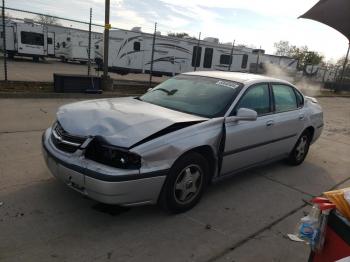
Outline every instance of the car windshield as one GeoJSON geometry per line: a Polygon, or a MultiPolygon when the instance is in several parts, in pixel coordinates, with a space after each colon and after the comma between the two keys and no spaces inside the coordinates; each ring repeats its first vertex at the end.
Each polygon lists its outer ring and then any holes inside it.
{"type": "Polygon", "coordinates": [[[179,75],[160,84],[139,98],[140,100],[164,107],[183,112],[210,118],[223,116],[239,92],[242,86],[240,83],[231,81],[199,76],[179,75]]]}

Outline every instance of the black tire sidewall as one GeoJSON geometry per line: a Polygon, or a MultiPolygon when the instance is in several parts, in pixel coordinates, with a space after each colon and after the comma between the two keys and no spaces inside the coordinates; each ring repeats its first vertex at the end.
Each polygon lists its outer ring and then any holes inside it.
{"type": "Polygon", "coordinates": [[[162,190],[159,203],[167,212],[174,213],[179,213],[184,212],[190,209],[198,203],[208,183],[209,171],[209,166],[206,159],[200,154],[195,152],[191,152],[184,155],[177,160],[172,167],[169,172],[162,190]],[[176,180],[182,170],[186,167],[193,164],[198,165],[202,170],[202,181],[201,186],[197,195],[192,201],[186,204],[179,204],[175,199],[173,194],[176,180]]]}
{"type": "Polygon", "coordinates": [[[308,153],[310,145],[311,139],[309,132],[305,131],[300,136],[291,153],[290,154],[289,159],[288,159],[290,164],[293,165],[300,165],[305,159],[308,153]],[[298,160],[296,156],[296,149],[300,142],[302,137],[304,137],[305,135],[307,139],[307,143],[304,156],[300,159],[298,160]]]}

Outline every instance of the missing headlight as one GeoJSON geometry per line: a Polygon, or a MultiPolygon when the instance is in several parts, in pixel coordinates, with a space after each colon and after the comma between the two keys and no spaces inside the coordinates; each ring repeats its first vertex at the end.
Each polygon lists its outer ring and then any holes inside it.
{"type": "Polygon", "coordinates": [[[85,153],[85,157],[94,161],[110,166],[126,169],[139,169],[141,166],[141,157],[138,155],[127,150],[127,149],[114,146],[108,144],[101,138],[95,137],[88,146],[85,153]]]}

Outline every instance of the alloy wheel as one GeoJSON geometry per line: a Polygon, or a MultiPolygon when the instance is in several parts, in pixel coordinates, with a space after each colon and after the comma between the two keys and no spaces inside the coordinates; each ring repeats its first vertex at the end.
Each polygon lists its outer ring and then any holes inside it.
{"type": "Polygon", "coordinates": [[[183,205],[188,203],[192,201],[198,194],[202,185],[203,179],[203,172],[199,166],[197,165],[190,165],[186,167],[185,167],[179,174],[176,180],[174,190],[174,195],[176,202],[183,205]]]}

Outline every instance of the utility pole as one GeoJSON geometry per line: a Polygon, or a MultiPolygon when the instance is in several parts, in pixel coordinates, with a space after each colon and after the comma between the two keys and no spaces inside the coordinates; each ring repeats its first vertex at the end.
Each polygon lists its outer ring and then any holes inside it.
{"type": "Polygon", "coordinates": [[[231,69],[232,62],[233,58],[233,54],[235,43],[235,39],[233,42],[231,51],[230,56],[230,63],[228,69],[229,72],[231,69]]]}
{"type": "Polygon", "coordinates": [[[5,0],[2,0],[2,21],[3,39],[3,45],[4,63],[4,80],[6,81],[8,80],[7,71],[7,56],[6,39],[6,35],[5,18],[5,0]]]}
{"type": "Polygon", "coordinates": [[[198,43],[197,41],[197,46],[195,54],[195,58],[194,62],[195,66],[194,67],[194,71],[196,71],[197,65],[197,59],[199,51],[200,40],[201,36],[201,32],[199,32],[198,43]]]}
{"type": "Polygon", "coordinates": [[[90,76],[91,66],[91,31],[92,15],[92,8],[90,8],[90,15],[89,30],[88,47],[88,76],[90,76]]]}
{"type": "Polygon", "coordinates": [[[258,51],[256,65],[256,71],[255,69],[256,73],[255,71],[256,75],[258,73],[259,63],[260,55],[261,45],[260,48],[258,51]]]}
{"type": "Polygon", "coordinates": [[[104,50],[103,69],[103,74],[102,78],[103,82],[103,88],[104,90],[109,89],[110,85],[110,82],[108,74],[108,63],[109,43],[109,29],[111,28],[110,21],[110,0],[105,0],[105,18],[104,37],[104,50]]]}
{"type": "Polygon", "coordinates": [[[151,60],[149,76],[149,88],[152,88],[152,82],[153,66],[154,55],[155,41],[157,29],[157,23],[155,23],[154,33],[153,38],[152,47],[151,56],[151,60]]]}

